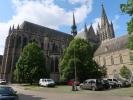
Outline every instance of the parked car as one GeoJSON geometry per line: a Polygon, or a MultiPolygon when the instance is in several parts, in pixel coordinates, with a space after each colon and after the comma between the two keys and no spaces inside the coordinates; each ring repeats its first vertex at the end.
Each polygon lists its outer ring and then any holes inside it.
{"type": "Polygon", "coordinates": [[[122,82],[116,79],[113,79],[113,81],[115,81],[117,85],[117,87],[122,87],[122,82]]]}
{"type": "MultiPolygon", "coordinates": [[[[67,85],[72,86],[74,83],[74,79],[69,80],[67,81],[67,85]]],[[[80,84],[80,82],[78,81],[76,81],[76,85],[79,86],[80,84]]]]}
{"type": "Polygon", "coordinates": [[[6,80],[4,79],[0,79],[0,84],[3,85],[7,84],[6,80]]]}
{"type": "Polygon", "coordinates": [[[130,82],[127,80],[126,80],[122,82],[122,87],[130,87],[131,86],[131,82],[130,82]]]}
{"type": "Polygon", "coordinates": [[[105,89],[109,89],[110,87],[109,81],[106,79],[102,79],[103,83],[104,90],[105,89]]]}
{"type": "Polygon", "coordinates": [[[92,91],[104,89],[102,81],[102,79],[87,79],[89,80],[85,80],[82,84],[81,82],[80,87],[82,89],[89,89],[94,90],[92,91]]]}
{"type": "Polygon", "coordinates": [[[39,81],[39,85],[42,86],[51,87],[49,86],[54,87],[55,85],[55,83],[53,79],[40,79],[39,81]]]}
{"type": "Polygon", "coordinates": [[[16,95],[17,92],[13,90],[13,88],[12,87],[4,86],[0,86],[0,100],[19,100],[17,93],[16,95]]]}
{"type": "Polygon", "coordinates": [[[107,79],[109,82],[110,88],[114,88],[118,87],[118,85],[116,81],[113,80],[115,79],[107,79]]]}

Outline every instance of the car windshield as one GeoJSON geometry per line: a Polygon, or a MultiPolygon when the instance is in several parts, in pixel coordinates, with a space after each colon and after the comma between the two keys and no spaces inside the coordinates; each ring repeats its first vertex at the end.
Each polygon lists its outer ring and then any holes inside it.
{"type": "Polygon", "coordinates": [[[0,94],[13,94],[14,92],[14,90],[10,87],[0,87],[0,94]]]}
{"type": "Polygon", "coordinates": [[[112,80],[117,82],[119,82],[115,79],[112,80]]]}
{"type": "Polygon", "coordinates": [[[49,82],[50,82],[54,81],[51,79],[46,80],[49,82]]]}
{"type": "Polygon", "coordinates": [[[110,81],[112,81],[112,79],[107,79],[110,81]]]}
{"type": "Polygon", "coordinates": [[[102,83],[102,80],[101,79],[97,79],[97,83],[102,83]]]}

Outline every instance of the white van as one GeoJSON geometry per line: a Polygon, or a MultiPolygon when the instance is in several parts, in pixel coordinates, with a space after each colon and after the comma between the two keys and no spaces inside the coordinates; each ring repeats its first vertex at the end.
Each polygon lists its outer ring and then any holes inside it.
{"type": "Polygon", "coordinates": [[[42,86],[46,86],[47,87],[51,86],[54,87],[55,85],[55,83],[53,79],[40,79],[39,81],[39,85],[42,86]]]}

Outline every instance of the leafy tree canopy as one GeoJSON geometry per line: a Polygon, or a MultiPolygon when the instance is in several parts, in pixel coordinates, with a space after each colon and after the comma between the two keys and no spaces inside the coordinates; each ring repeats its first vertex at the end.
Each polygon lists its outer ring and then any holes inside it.
{"type": "Polygon", "coordinates": [[[132,73],[131,72],[126,66],[123,66],[120,70],[120,74],[122,77],[126,79],[130,79],[132,73]]]}
{"type": "Polygon", "coordinates": [[[133,31],[133,27],[132,29],[133,25],[133,16],[132,18],[133,14],[133,0],[128,0],[126,4],[122,4],[120,5],[121,11],[128,14],[132,17],[130,21],[128,23],[128,31],[130,35],[133,31]]]}
{"type": "Polygon", "coordinates": [[[38,81],[41,77],[45,77],[47,76],[47,72],[45,66],[45,61],[43,51],[39,48],[37,44],[33,42],[34,43],[29,43],[28,45],[24,47],[23,51],[20,56],[16,65],[16,69],[14,73],[15,73],[16,80],[19,82],[26,82],[24,81],[31,83],[31,85],[33,81],[38,81]]]}
{"type": "Polygon", "coordinates": [[[93,53],[91,45],[86,41],[84,39],[76,38],[77,39],[73,39],[70,43],[68,48],[66,48],[65,52],[64,50],[64,55],[60,60],[59,67],[60,65],[60,76],[61,80],[65,80],[74,79],[75,67],[76,65],[76,69],[77,75],[78,80],[82,81],[88,78],[98,78],[102,76],[103,75],[105,75],[106,71],[102,71],[107,69],[103,68],[104,67],[99,67],[93,59],[93,53]]]}

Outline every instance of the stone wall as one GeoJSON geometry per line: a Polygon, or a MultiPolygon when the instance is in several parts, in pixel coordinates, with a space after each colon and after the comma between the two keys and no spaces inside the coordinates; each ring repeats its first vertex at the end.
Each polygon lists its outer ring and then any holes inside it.
{"type": "Polygon", "coordinates": [[[132,65],[130,61],[130,53],[129,49],[122,49],[120,50],[108,53],[103,54],[98,56],[95,56],[94,58],[97,63],[102,66],[105,65],[107,69],[107,77],[112,78],[113,78],[115,74],[119,74],[119,72],[122,66],[123,67],[125,65],[127,67],[132,71],[133,71],[133,69],[132,65]]]}

